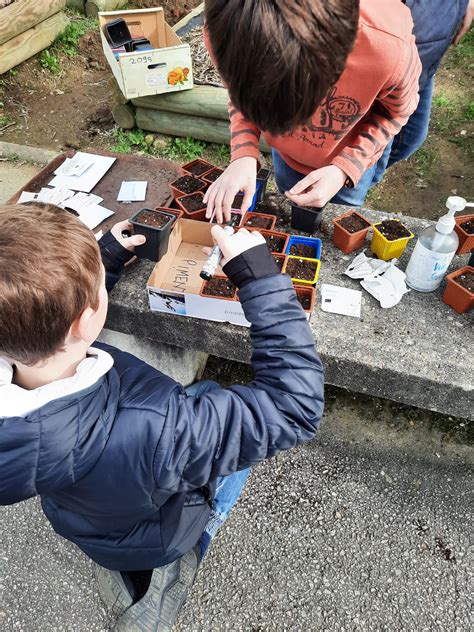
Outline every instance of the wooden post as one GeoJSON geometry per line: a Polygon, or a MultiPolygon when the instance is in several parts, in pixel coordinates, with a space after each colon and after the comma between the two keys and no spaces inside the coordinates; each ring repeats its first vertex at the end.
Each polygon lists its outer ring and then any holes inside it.
{"type": "Polygon", "coordinates": [[[101,12],[112,11],[121,8],[124,4],[123,0],[89,0],[85,2],[85,11],[88,16],[93,17],[97,17],[98,13],[101,12]]]}
{"type": "MultiPolygon", "coordinates": [[[[11,40],[21,34],[27,31],[65,8],[66,0],[44,0],[41,2],[32,2],[29,0],[16,0],[14,3],[5,7],[0,10],[0,45],[11,40]]],[[[0,66],[4,65],[4,60],[0,59],[0,66]]]]}
{"type": "Polygon", "coordinates": [[[135,112],[135,108],[129,104],[125,103],[123,104],[115,105],[112,109],[112,115],[115,122],[120,128],[125,129],[134,129],[136,125],[135,112]]]}
{"type": "Polygon", "coordinates": [[[36,26],[18,35],[7,42],[0,45],[0,74],[2,74],[49,46],[68,24],[68,20],[66,16],[63,12],[59,12],[36,25],[36,26]]]}
{"type": "Polygon", "coordinates": [[[66,0],[66,5],[71,8],[83,13],[85,13],[85,0],[66,0]]]}
{"type": "Polygon", "coordinates": [[[132,99],[132,103],[138,107],[154,110],[173,112],[195,116],[203,116],[207,118],[214,118],[228,121],[228,94],[226,89],[209,86],[196,85],[193,89],[174,93],[148,96],[132,99]]]}
{"type": "MultiPolygon", "coordinates": [[[[229,121],[215,119],[198,116],[192,116],[178,113],[147,109],[138,106],[136,113],[136,123],[138,127],[142,129],[169,135],[184,137],[190,136],[197,139],[220,144],[229,144],[230,140],[230,136],[229,121]]],[[[262,139],[260,143],[260,147],[262,151],[269,152],[270,148],[262,139]]]]}

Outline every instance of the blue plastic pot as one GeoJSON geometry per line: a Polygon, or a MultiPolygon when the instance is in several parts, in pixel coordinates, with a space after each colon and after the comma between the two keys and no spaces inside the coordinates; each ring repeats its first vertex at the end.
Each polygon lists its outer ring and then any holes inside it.
{"type": "Polygon", "coordinates": [[[307,237],[292,235],[291,234],[285,254],[290,255],[290,250],[292,245],[301,244],[313,247],[316,253],[312,258],[319,259],[321,258],[322,245],[322,241],[318,238],[307,237]]]}

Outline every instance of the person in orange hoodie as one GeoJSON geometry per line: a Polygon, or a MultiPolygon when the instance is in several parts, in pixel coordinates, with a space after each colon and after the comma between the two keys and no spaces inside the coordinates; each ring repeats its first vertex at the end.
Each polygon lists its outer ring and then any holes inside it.
{"type": "Polygon", "coordinates": [[[275,176],[280,191],[284,192],[294,206],[321,208],[328,202],[352,204],[353,194],[365,172],[376,163],[387,145],[400,130],[418,105],[418,82],[421,66],[412,30],[413,24],[409,9],[401,2],[389,0],[229,0],[205,0],[206,38],[208,47],[230,95],[231,163],[221,176],[208,190],[205,197],[208,218],[215,211],[218,221],[229,220],[232,200],[241,189],[244,193],[243,210],[248,208],[255,192],[260,136],[272,147],[275,176]]]}

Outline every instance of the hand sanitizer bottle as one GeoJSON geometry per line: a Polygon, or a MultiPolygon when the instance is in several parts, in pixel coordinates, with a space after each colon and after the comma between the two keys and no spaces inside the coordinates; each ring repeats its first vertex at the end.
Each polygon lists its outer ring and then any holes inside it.
{"type": "Polygon", "coordinates": [[[459,239],[454,229],[455,225],[454,213],[464,210],[467,203],[463,197],[452,196],[447,199],[446,206],[449,212],[440,218],[437,223],[423,230],[420,234],[406,270],[406,283],[412,288],[421,292],[430,292],[438,288],[445,274],[458,247],[459,239]]]}

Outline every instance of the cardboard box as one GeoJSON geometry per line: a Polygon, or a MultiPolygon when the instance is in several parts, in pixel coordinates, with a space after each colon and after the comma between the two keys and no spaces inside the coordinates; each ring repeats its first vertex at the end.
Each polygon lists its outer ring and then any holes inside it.
{"type": "MultiPolygon", "coordinates": [[[[147,283],[150,310],[222,322],[227,322],[248,327],[250,324],[245,318],[243,310],[239,301],[205,297],[199,295],[203,282],[199,275],[203,264],[207,258],[202,251],[203,246],[213,246],[211,232],[212,224],[188,219],[179,219],[171,234],[167,253],[155,267],[147,283]]],[[[222,274],[220,267],[215,274],[222,274]]]]}
{"type": "Polygon", "coordinates": [[[145,96],[191,89],[193,85],[192,63],[190,45],[182,43],[180,39],[166,22],[162,8],[108,12],[99,13],[99,24],[104,53],[121,90],[125,97],[129,99],[145,96]],[[154,49],[149,51],[126,53],[120,53],[117,60],[103,31],[104,25],[118,18],[122,18],[126,21],[132,37],[144,37],[150,41],[154,49]]]}

